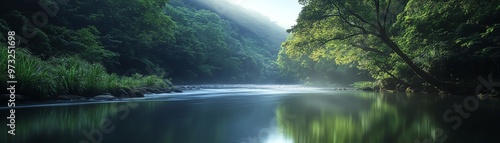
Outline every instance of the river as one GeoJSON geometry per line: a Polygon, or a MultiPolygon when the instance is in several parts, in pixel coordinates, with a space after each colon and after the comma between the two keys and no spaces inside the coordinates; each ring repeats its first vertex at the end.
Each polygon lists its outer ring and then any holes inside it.
{"type": "Polygon", "coordinates": [[[473,96],[447,96],[338,90],[295,86],[271,86],[253,87],[238,86],[230,88],[191,90],[183,93],[149,94],[145,98],[127,99],[114,101],[76,102],[54,102],[42,104],[27,104],[16,108],[16,136],[7,135],[7,125],[8,108],[0,106],[2,130],[0,137],[2,141],[18,143],[106,143],[110,142],[123,143],[351,143],[388,143],[392,142],[407,143],[434,142],[465,143],[500,143],[500,110],[498,101],[480,100],[473,96]]]}

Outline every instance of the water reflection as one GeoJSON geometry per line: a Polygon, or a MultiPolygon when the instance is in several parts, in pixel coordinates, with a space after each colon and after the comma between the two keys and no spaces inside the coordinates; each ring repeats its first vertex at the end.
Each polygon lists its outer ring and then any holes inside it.
{"type": "MultiPolygon", "coordinates": [[[[149,101],[139,102],[94,104],[70,106],[60,106],[16,109],[17,115],[16,136],[7,136],[7,134],[0,134],[1,142],[30,143],[51,142],[55,143],[60,142],[70,143],[115,142],[188,143],[198,143],[202,142],[213,143],[240,143],[246,137],[259,135],[259,130],[269,127],[269,122],[274,116],[273,110],[276,106],[275,97],[268,100],[253,96],[233,96],[229,97],[215,97],[207,99],[175,101],[149,101]]],[[[6,124],[5,120],[1,120],[1,124],[6,124]]]]}
{"type": "MultiPolygon", "coordinates": [[[[380,94],[361,92],[355,92],[351,94],[341,95],[319,95],[303,96],[296,98],[291,98],[284,101],[277,109],[277,116],[279,128],[296,143],[362,143],[414,142],[415,139],[430,137],[437,125],[435,119],[430,117],[428,113],[423,110],[413,110],[412,105],[420,104],[419,107],[425,107],[425,103],[408,104],[409,97],[405,96],[398,96],[392,99],[380,94]],[[389,101],[398,101],[398,106],[392,105],[389,101]]],[[[412,102],[418,102],[417,99],[412,102]]]]}
{"type": "MultiPolygon", "coordinates": [[[[443,120],[443,112],[453,107],[457,103],[463,103],[465,97],[456,97],[423,96],[408,94],[389,94],[370,92],[310,90],[303,92],[292,90],[286,92],[281,90],[268,91],[246,89],[245,93],[233,92],[234,88],[228,92],[219,91],[215,93],[206,94],[183,95],[174,100],[170,98],[157,98],[139,101],[65,106],[57,106],[16,109],[16,136],[9,136],[5,133],[0,134],[0,142],[43,143],[48,142],[52,143],[123,142],[178,143],[359,143],[382,143],[399,142],[408,143],[433,141],[437,137],[439,129],[443,129],[447,137],[446,142],[498,142],[498,131],[500,127],[499,106],[489,102],[481,102],[479,108],[471,114],[469,118],[463,120],[459,129],[455,130],[450,129],[455,122],[447,122],[443,120]]],[[[1,116],[6,117],[7,109],[0,109],[1,116]]],[[[1,124],[5,125],[7,120],[0,120],[1,124]]],[[[7,130],[3,125],[0,129],[7,130]]]]}
{"type": "MultiPolygon", "coordinates": [[[[75,142],[79,141],[75,137],[81,137],[80,140],[84,139],[82,131],[90,131],[96,129],[102,128],[103,124],[108,121],[124,119],[130,115],[130,110],[131,110],[137,107],[137,103],[128,102],[130,103],[121,102],[123,103],[88,104],[87,105],[69,106],[43,107],[31,108],[20,108],[16,109],[16,136],[7,136],[7,134],[0,134],[2,140],[7,139],[7,142],[36,142],[41,140],[45,140],[53,142],[75,142]]],[[[154,108],[155,104],[156,103],[152,102],[142,106],[144,108],[154,108]]],[[[4,119],[0,123],[6,124],[4,119]]]]}

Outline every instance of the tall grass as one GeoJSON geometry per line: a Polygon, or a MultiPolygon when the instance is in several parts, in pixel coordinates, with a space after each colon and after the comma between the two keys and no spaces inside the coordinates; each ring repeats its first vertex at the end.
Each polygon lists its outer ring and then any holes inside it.
{"type": "Polygon", "coordinates": [[[113,73],[114,74],[112,74],[105,76],[102,77],[102,81],[108,84],[105,84],[105,89],[108,91],[116,90],[117,89],[122,88],[120,81],[120,77],[117,75],[113,73]]]}
{"type": "MultiPolygon", "coordinates": [[[[16,49],[15,58],[15,65],[14,63],[15,70],[15,79],[8,79],[7,64],[8,53],[4,52],[0,52],[1,64],[4,70],[1,70],[3,78],[1,80],[2,83],[6,83],[6,80],[14,80],[18,81],[16,85],[16,93],[22,94],[27,96],[36,95],[35,98],[38,99],[50,97],[56,93],[56,86],[54,79],[49,70],[47,64],[38,58],[30,56],[26,50],[20,49],[16,49]]],[[[3,49],[7,47],[3,47],[3,49]]]]}
{"type": "Polygon", "coordinates": [[[116,82],[112,81],[109,74],[106,73],[106,69],[100,64],[91,64],[84,61],[78,58],[74,57],[67,57],[63,58],[54,58],[49,61],[55,66],[54,70],[55,76],[58,76],[57,81],[60,85],[60,91],[64,91],[64,94],[71,94],[90,95],[88,96],[106,92],[112,88],[111,84],[116,84],[116,82]]]}
{"type": "Polygon", "coordinates": [[[85,88],[82,81],[82,72],[86,69],[82,69],[84,64],[75,58],[52,58],[49,62],[52,66],[53,74],[56,78],[56,81],[59,87],[59,91],[63,94],[83,94],[85,88]]]}
{"type": "MultiPolygon", "coordinates": [[[[37,99],[44,99],[57,96],[57,95],[70,94],[79,95],[89,97],[123,88],[130,89],[140,87],[145,87],[164,88],[168,87],[162,77],[154,75],[142,76],[144,75],[136,74],[130,77],[121,77],[115,74],[107,74],[105,67],[99,64],[92,64],[75,57],[66,57],[52,58],[47,61],[44,61],[36,57],[21,49],[17,49],[15,66],[16,68],[16,79],[18,82],[16,85],[17,93],[37,99]]],[[[0,78],[0,86],[5,89],[7,87],[7,52],[0,52],[0,66],[4,69],[0,71],[2,75],[0,78]]],[[[0,47],[6,51],[7,47],[5,45],[0,47]]]]}
{"type": "Polygon", "coordinates": [[[168,86],[163,79],[164,78],[156,75],[152,75],[144,76],[140,74],[134,74],[130,77],[123,77],[120,79],[120,83],[122,83],[122,87],[132,88],[135,87],[155,87],[164,88],[168,87],[168,86]]]}

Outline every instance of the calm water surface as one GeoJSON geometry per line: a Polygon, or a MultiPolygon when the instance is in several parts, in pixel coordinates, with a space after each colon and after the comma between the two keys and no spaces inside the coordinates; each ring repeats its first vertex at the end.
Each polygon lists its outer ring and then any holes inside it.
{"type": "Polygon", "coordinates": [[[479,100],[474,97],[379,93],[379,92],[345,91],[311,88],[262,88],[258,89],[241,87],[229,89],[205,89],[176,94],[157,94],[149,95],[145,98],[108,102],[58,103],[43,105],[29,105],[16,109],[16,136],[7,135],[6,120],[8,109],[0,106],[2,130],[0,142],[13,143],[106,143],[110,142],[123,143],[362,143],[388,143],[392,142],[409,143],[432,142],[465,143],[500,143],[500,105],[497,101],[479,100]]]}

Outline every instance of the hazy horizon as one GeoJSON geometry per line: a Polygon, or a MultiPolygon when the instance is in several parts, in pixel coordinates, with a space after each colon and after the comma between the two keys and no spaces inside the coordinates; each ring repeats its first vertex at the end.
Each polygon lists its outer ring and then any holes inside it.
{"type": "Polygon", "coordinates": [[[287,29],[291,28],[291,26],[295,25],[297,17],[301,10],[301,6],[297,0],[228,0],[243,7],[257,12],[265,16],[282,28],[287,29]]]}

